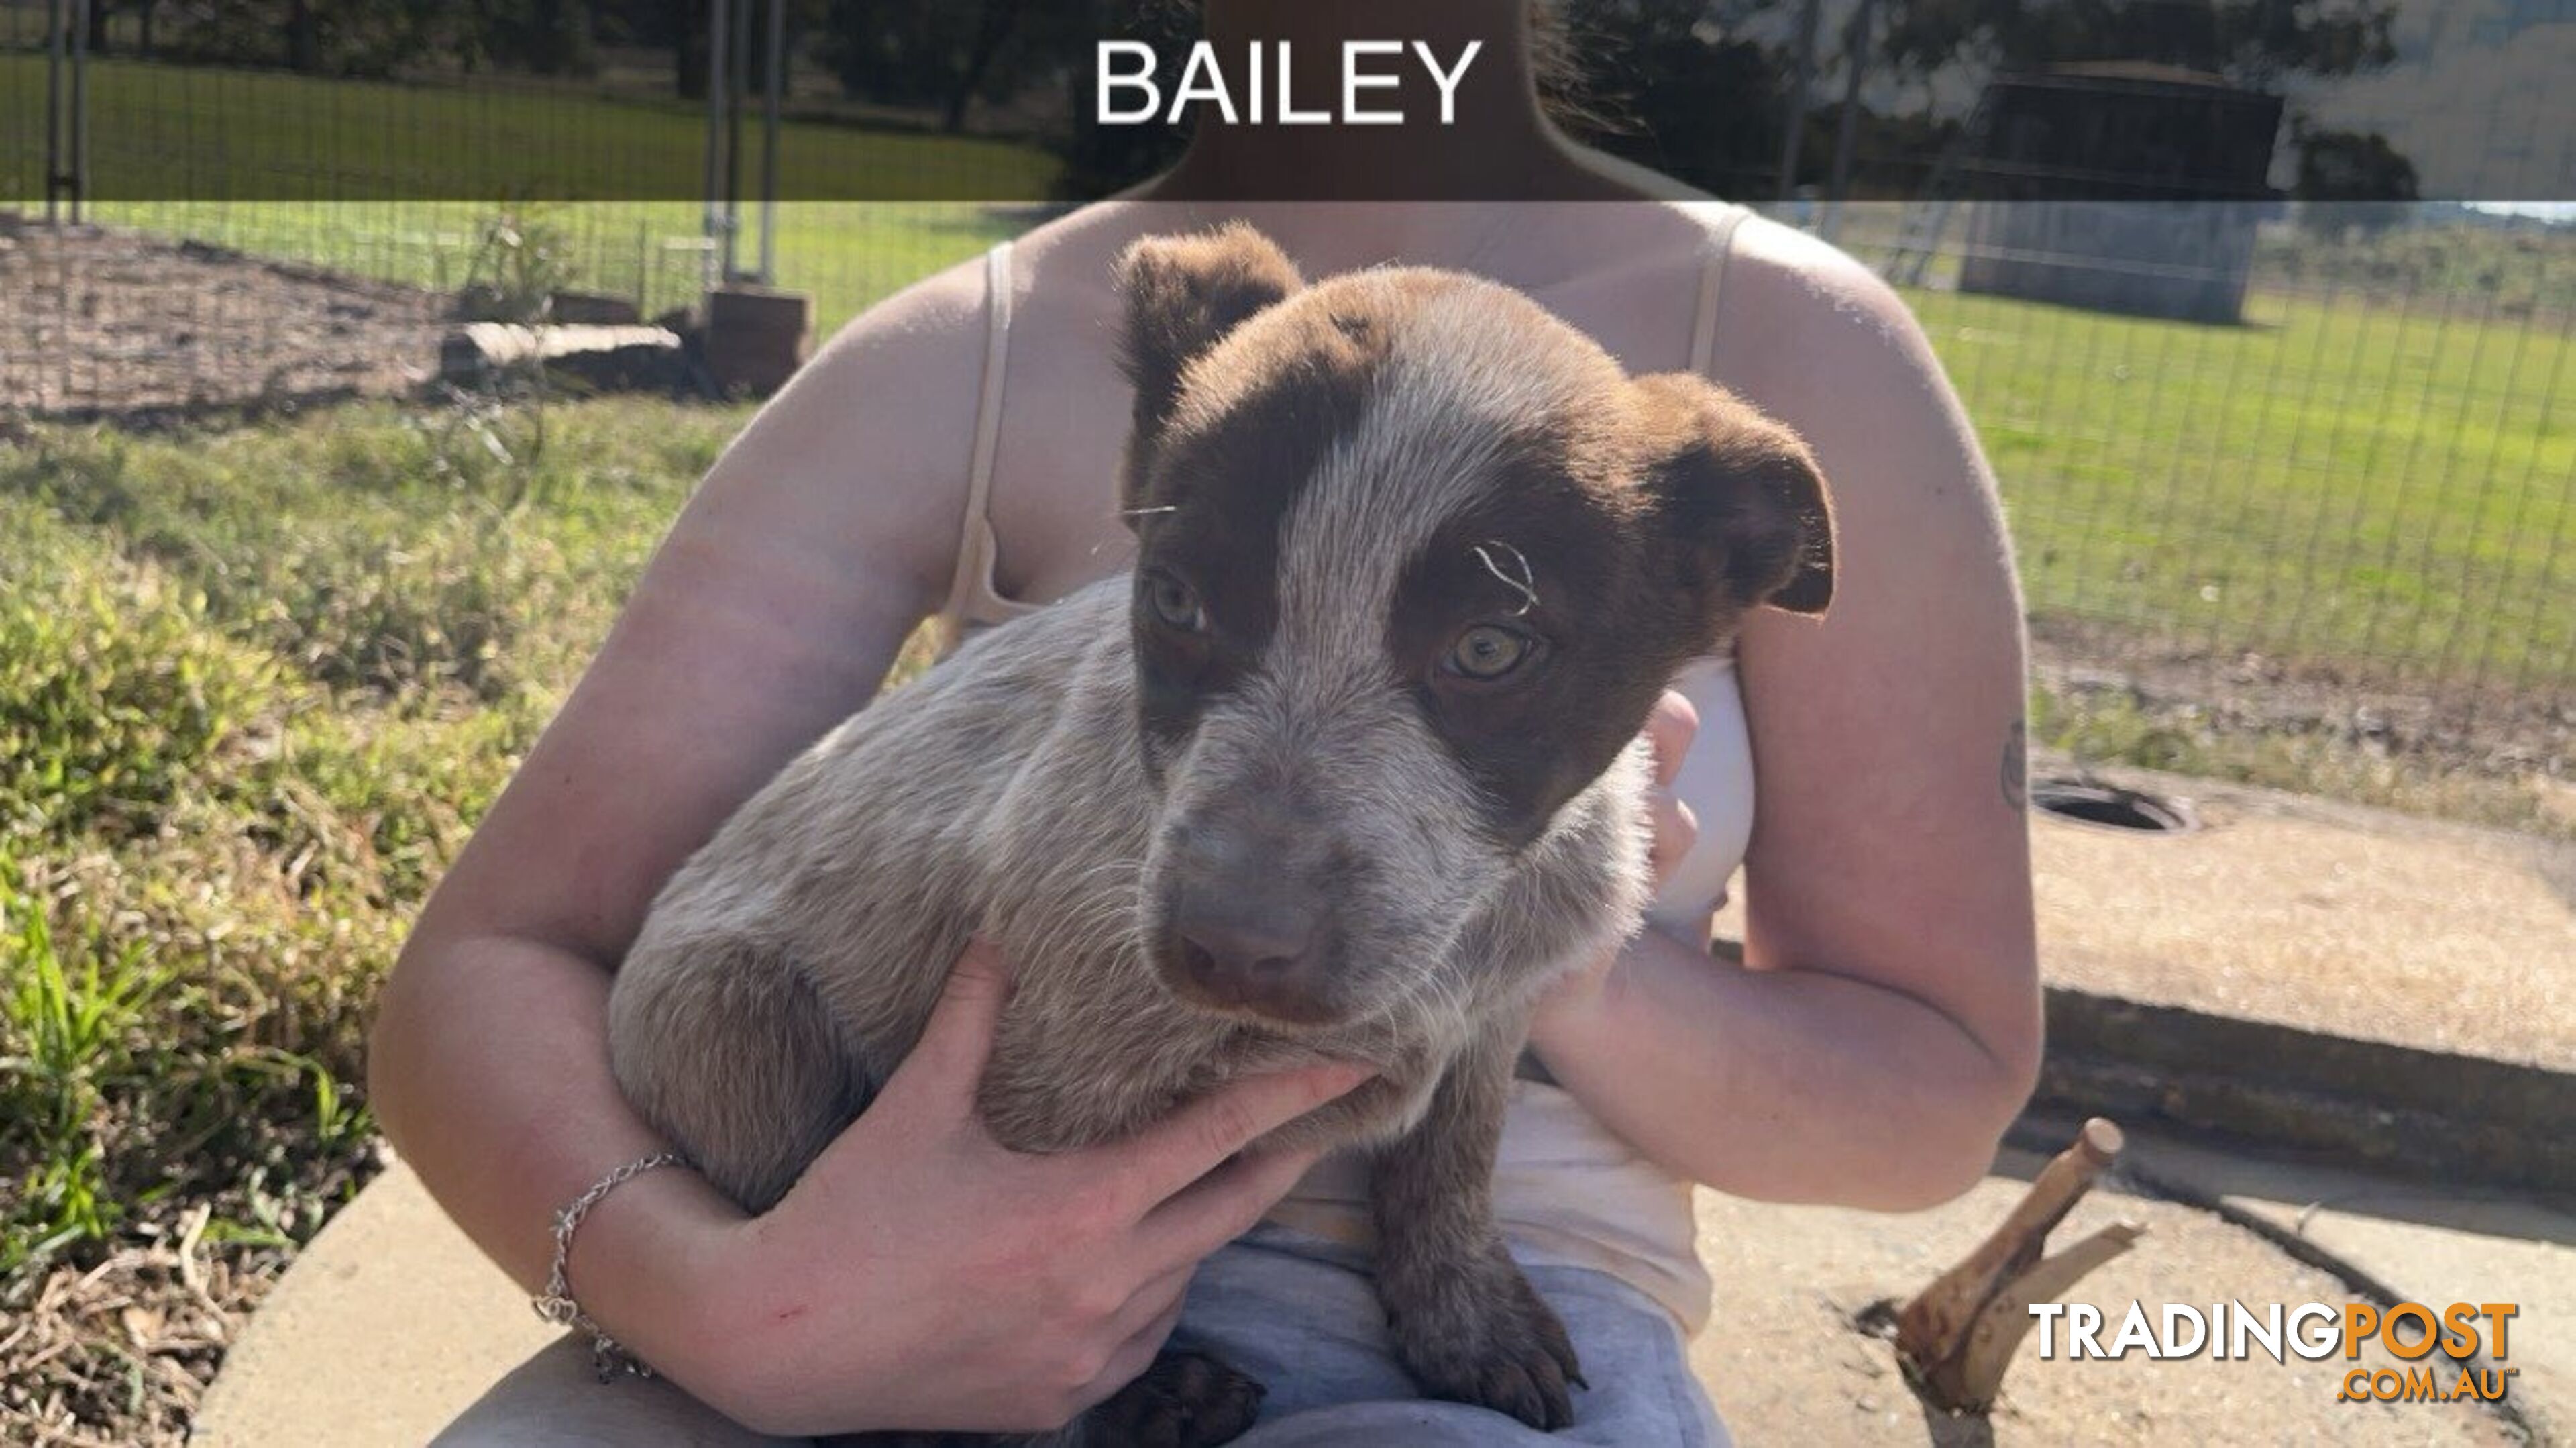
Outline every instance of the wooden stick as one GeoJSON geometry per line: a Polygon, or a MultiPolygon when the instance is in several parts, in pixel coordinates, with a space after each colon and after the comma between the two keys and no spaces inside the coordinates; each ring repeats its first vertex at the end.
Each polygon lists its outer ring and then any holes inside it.
{"type": "Polygon", "coordinates": [[[2117,1158],[2125,1143],[2117,1124],[2099,1116],[2086,1121],[2075,1142],[2047,1164],[2002,1223],[1970,1254],[1905,1305],[1898,1317],[1897,1349],[1913,1375],[1936,1405],[1955,1411],[1981,1411],[1991,1404],[2011,1355],[2029,1325],[2029,1305],[2056,1297],[2089,1271],[2125,1251],[2145,1228],[2129,1223],[2106,1229],[2058,1257],[2041,1260],[2047,1237],[2117,1158]]]}

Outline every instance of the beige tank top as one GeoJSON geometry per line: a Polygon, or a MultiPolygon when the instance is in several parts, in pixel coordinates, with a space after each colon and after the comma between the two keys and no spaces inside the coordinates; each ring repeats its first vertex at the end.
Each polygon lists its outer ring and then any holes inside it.
{"type": "MultiPolygon", "coordinates": [[[[1601,1270],[1643,1291],[1694,1333],[1709,1316],[1711,1282],[1696,1253],[1691,1189],[1600,1123],[1569,1093],[1542,1080],[1518,1080],[1498,1152],[1494,1196],[1498,1218],[1516,1255],[1528,1262],[1601,1270]]],[[[1671,871],[1651,918],[1677,929],[1716,910],[1750,840],[1754,778],[1745,716],[1731,656],[1710,656],[1688,665],[1674,683],[1697,706],[1701,723],[1674,787],[1697,817],[1700,832],[1690,853],[1671,871]]],[[[1009,241],[987,253],[987,345],[970,465],[969,494],[955,572],[938,624],[948,646],[972,630],[1032,612],[1046,601],[1006,599],[995,586],[998,541],[988,513],[1008,354],[1014,283],[1009,241]]],[[[1273,1212],[1271,1220],[1335,1240],[1364,1246],[1369,1235],[1364,1176],[1357,1159],[1344,1155],[1321,1162],[1273,1212]]],[[[1708,235],[1697,284],[1689,368],[1706,377],[1712,361],[1719,299],[1736,230],[1749,213],[1739,206],[1706,207],[1708,235]]]]}

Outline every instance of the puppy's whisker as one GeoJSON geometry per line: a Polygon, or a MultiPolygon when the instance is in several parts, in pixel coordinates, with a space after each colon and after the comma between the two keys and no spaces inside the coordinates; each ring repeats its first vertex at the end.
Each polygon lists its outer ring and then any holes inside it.
{"type": "Polygon", "coordinates": [[[1539,604],[1539,599],[1534,586],[1534,573],[1525,555],[1512,545],[1496,540],[1488,540],[1471,546],[1470,550],[1492,575],[1521,596],[1522,603],[1513,616],[1524,616],[1539,604]],[[1498,550],[1516,566],[1517,576],[1504,570],[1494,556],[1498,550]]]}

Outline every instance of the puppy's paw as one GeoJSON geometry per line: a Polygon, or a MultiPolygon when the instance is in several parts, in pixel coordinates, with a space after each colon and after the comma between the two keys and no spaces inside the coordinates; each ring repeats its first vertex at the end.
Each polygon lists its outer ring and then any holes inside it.
{"type": "Polygon", "coordinates": [[[1491,1257],[1427,1290],[1407,1291],[1389,1282],[1386,1293],[1391,1325],[1402,1360],[1428,1395],[1487,1407],[1549,1432],[1572,1424],[1571,1386],[1588,1386],[1562,1322],[1508,1257],[1497,1251],[1491,1257]]]}
{"type": "Polygon", "coordinates": [[[1251,1428],[1265,1390],[1260,1383],[1206,1354],[1167,1348],[1143,1374],[1090,1413],[1082,1422],[1084,1448],[1210,1448],[1230,1441],[1251,1428]]]}

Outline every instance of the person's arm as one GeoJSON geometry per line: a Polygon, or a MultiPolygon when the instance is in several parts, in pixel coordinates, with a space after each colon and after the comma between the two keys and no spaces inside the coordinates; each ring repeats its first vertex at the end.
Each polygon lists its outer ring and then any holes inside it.
{"type": "MultiPolygon", "coordinates": [[[[961,488],[914,487],[942,446],[962,452],[967,427],[948,388],[972,373],[973,288],[945,277],[846,332],[756,418],[714,465],[648,566],[603,648],[432,895],[386,986],[371,1046],[371,1102],[397,1148],[471,1237],[523,1284],[544,1280],[547,1216],[609,1167],[655,1149],[656,1140],[626,1106],[606,1070],[604,1002],[611,974],[664,878],[788,757],[868,699],[935,594],[930,565],[963,505],[961,488]]],[[[626,1203],[690,1192],[671,1176],[617,1193],[626,1203]]],[[[614,1236],[613,1212],[603,1207],[598,1236],[614,1236]]]]}
{"type": "Polygon", "coordinates": [[[1894,294],[1841,255],[1778,227],[1745,228],[1719,336],[1761,341],[1717,368],[1749,398],[1805,435],[1834,491],[1839,525],[1835,600],[1822,623],[1761,610],[1746,621],[1738,656],[1757,773],[1755,826],[1745,863],[1746,965],[1738,966],[1648,930],[1607,970],[1571,983],[1545,1004],[1534,1037],[1549,1071],[1609,1125],[1681,1175],[1744,1196],[1910,1210],[1952,1198],[1980,1177],[2035,1079],[2041,1037],[2027,833],[2018,772],[2025,701],[2020,603],[1995,490],[1966,420],[1919,331],[1894,294]]]}
{"type": "MultiPolygon", "coordinates": [[[[846,331],[761,413],[713,468],[644,574],[608,642],[434,893],[385,988],[372,1042],[370,1101],[398,1151],[471,1238],[524,1286],[542,1283],[551,1259],[551,1216],[612,1168],[665,1147],[620,1095],[608,1065],[605,1005],[613,974],[664,879],[790,756],[870,698],[912,627],[936,604],[955,555],[982,338],[980,268],[964,268],[907,293],[846,331]]],[[[1253,1160],[1178,1193],[1172,1162],[1206,1172],[1268,1124],[1348,1085],[1323,1072],[1264,1081],[1140,1146],[1038,1161],[1000,1154],[971,1122],[972,1073],[929,1072],[866,1115],[775,1210],[751,1222],[690,1171],[647,1172],[607,1196],[579,1231],[569,1277],[583,1308],[636,1352],[715,1407],[769,1431],[1048,1427],[1141,1369],[1176,1307],[1187,1264],[1254,1219],[1293,1179],[1295,1162],[1253,1160]],[[1068,1245],[1084,1246],[1042,1273],[992,1257],[1068,1245]],[[889,1258],[951,1278],[936,1292],[888,1266],[889,1258]],[[1136,1182],[1165,1184],[1163,1207],[1134,1195],[1136,1182]],[[986,1210],[959,1207],[960,1182],[986,1210]]],[[[950,1029],[970,1057],[990,1031],[990,1008],[967,1006],[950,1029]]]]}

